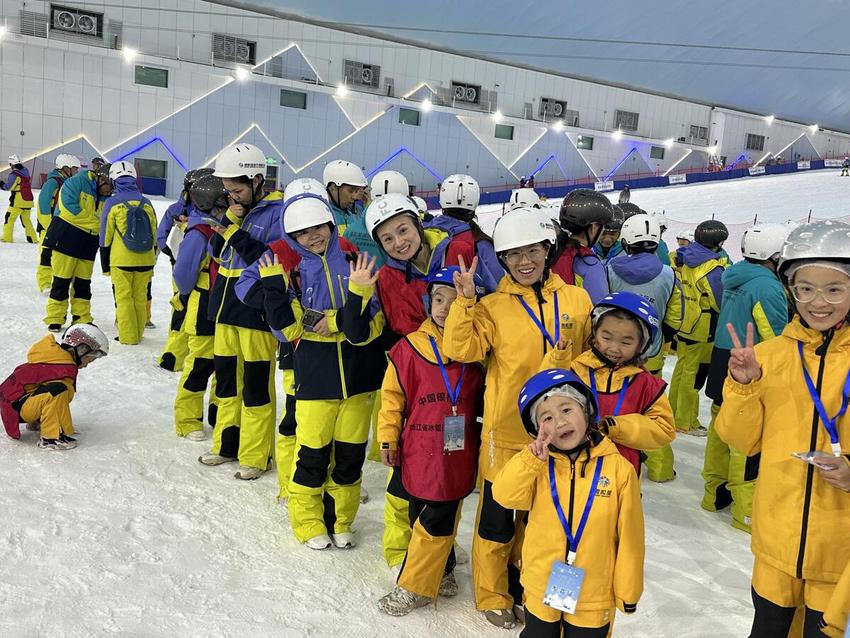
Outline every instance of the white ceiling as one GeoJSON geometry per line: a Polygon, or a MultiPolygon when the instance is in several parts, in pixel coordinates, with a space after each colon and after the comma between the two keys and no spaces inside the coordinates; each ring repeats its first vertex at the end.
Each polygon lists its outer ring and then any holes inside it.
{"type": "Polygon", "coordinates": [[[850,0],[786,0],[735,2],[635,0],[536,2],[517,3],[506,0],[427,1],[377,0],[350,2],[315,0],[209,0],[215,3],[266,9],[283,15],[336,23],[341,28],[372,29],[393,38],[413,40],[567,74],[583,76],[780,117],[850,131],[850,0]],[[586,38],[581,41],[563,38],[586,38]]]}

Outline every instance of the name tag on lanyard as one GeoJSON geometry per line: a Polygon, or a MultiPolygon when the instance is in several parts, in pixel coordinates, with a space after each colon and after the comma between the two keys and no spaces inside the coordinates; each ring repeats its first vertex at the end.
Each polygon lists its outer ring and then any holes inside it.
{"type": "Polygon", "coordinates": [[[818,413],[821,422],[829,437],[833,455],[837,457],[842,456],[841,447],[837,424],[839,419],[846,413],[850,399],[850,370],[845,380],[842,390],[842,400],[840,409],[834,417],[830,418],[827,413],[821,397],[805,365],[803,354],[803,343],[798,340],[798,352],[801,364],[801,368],[808,391],[818,413]]]}
{"type": "Polygon", "coordinates": [[[429,335],[429,340],[444,382],[451,405],[452,415],[444,416],[443,431],[443,452],[450,452],[461,451],[465,449],[465,415],[456,413],[461,391],[466,364],[462,364],[457,384],[453,388],[448,376],[446,368],[433,337],[429,335]]]}

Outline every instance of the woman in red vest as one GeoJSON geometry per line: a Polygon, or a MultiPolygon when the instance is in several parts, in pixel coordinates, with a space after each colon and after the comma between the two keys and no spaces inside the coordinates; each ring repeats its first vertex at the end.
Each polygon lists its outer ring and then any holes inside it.
{"type": "Polygon", "coordinates": [[[398,342],[389,352],[389,364],[382,386],[382,404],[378,422],[378,436],[383,464],[400,471],[402,485],[410,498],[409,516],[413,531],[395,589],[378,601],[379,608],[389,615],[400,616],[434,601],[437,595],[452,596],[458,592],[453,572],[455,561],[453,546],[463,498],[472,491],[476,480],[480,430],[476,420],[483,397],[483,370],[479,364],[463,364],[450,360],[442,351],[442,330],[450,307],[457,294],[452,280],[458,267],[446,267],[429,277],[430,315],[417,330],[398,342]]]}

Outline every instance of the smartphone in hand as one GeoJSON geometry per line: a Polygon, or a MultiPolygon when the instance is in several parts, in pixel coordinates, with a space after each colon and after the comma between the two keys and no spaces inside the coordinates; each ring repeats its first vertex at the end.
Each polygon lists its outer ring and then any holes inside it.
{"type": "Polygon", "coordinates": [[[315,331],[315,326],[325,317],[325,313],[312,309],[308,308],[303,311],[302,324],[304,328],[310,331],[315,331]]]}

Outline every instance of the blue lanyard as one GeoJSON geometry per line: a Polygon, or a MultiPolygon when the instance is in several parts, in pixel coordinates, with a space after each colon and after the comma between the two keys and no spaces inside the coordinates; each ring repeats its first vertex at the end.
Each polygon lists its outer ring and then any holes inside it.
{"type": "Polygon", "coordinates": [[[598,457],[590,490],[581,519],[575,534],[573,535],[560,503],[556,484],[554,459],[550,454],[549,459],[549,480],[553,503],[569,543],[567,562],[571,566],[576,558],[577,548],[582,537],[596,493],[598,483],[600,478],[603,462],[603,457],[598,457]]]}
{"type": "MultiPolygon", "coordinates": [[[[622,405],[626,396],[629,384],[629,378],[625,378],[616,404],[613,413],[605,416],[618,416],[622,407],[622,405]]],[[[589,369],[590,388],[597,406],[599,406],[598,394],[595,379],[595,369],[589,369]]]]}
{"type": "Polygon", "coordinates": [[[846,413],[850,399],[850,373],[849,371],[842,391],[842,401],[840,409],[836,416],[830,419],[820,396],[811,377],[807,371],[803,357],[803,343],[798,340],[798,349],[803,375],[810,395],[824,427],[829,435],[833,454],[839,457],[842,455],[840,442],[837,426],[837,421],[846,413]]]}
{"type": "Polygon", "coordinates": [[[433,336],[429,336],[429,339],[449,397],[452,407],[452,414],[457,417],[457,406],[460,395],[465,368],[465,364],[461,365],[460,375],[457,384],[453,390],[448,376],[447,371],[433,336]]]}
{"type": "Polygon", "coordinates": [[[555,336],[554,340],[548,332],[545,326],[537,316],[520,295],[516,296],[519,301],[552,348],[555,348],[560,339],[559,304],[557,294],[554,294],[554,314],[555,336]]]}

